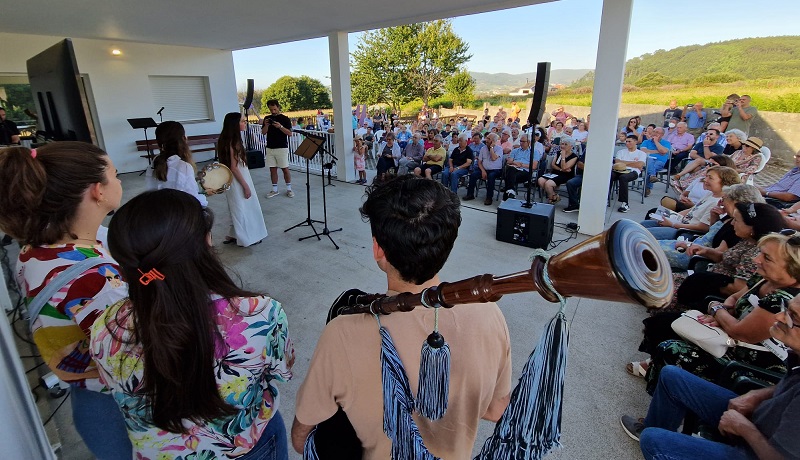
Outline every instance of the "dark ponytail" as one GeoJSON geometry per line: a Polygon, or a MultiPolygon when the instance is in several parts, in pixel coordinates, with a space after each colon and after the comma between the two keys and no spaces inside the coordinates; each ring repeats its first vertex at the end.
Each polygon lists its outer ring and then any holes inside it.
{"type": "MultiPolygon", "coordinates": [[[[131,344],[141,344],[144,374],[139,393],[149,400],[153,425],[176,434],[186,432],[181,420],[188,419],[198,423],[206,422],[235,413],[235,409],[225,402],[219,394],[214,370],[216,343],[222,341],[215,320],[217,313],[209,295],[216,293],[227,299],[259,295],[241,289],[231,279],[207,242],[207,238],[213,223],[213,216],[188,194],[170,188],[144,193],[132,199],[116,212],[109,225],[109,249],[120,267],[123,277],[129,281],[129,294],[134,317],[131,344]],[[164,279],[153,281],[145,286],[138,281],[141,275],[154,268],[164,275],[164,279]]],[[[120,317],[110,320],[121,323],[120,317]]]]}

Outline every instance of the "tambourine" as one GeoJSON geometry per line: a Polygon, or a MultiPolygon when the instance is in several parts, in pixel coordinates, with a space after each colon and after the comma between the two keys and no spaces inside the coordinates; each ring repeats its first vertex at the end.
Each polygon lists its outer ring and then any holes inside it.
{"type": "Polygon", "coordinates": [[[233,175],[228,167],[218,162],[214,162],[207,165],[198,172],[196,179],[197,181],[204,190],[211,190],[215,194],[220,194],[230,189],[233,179],[233,175]]]}

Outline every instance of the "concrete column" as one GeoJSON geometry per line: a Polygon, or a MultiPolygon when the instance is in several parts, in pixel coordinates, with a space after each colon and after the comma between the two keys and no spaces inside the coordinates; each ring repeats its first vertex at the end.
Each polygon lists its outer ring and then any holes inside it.
{"type": "MultiPolygon", "coordinates": [[[[621,96],[633,0],[604,0],[602,13],[593,92],[591,133],[587,145],[584,179],[582,189],[578,223],[582,234],[595,235],[603,232],[606,209],[606,199],[609,185],[621,96]]],[[[611,218],[623,217],[620,213],[611,218]]]]}
{"type": "Polygon", "coordinates": [[[335,141],[334,145],[335,153],[338,159],[337,166],[337,176],[339,180],[353,181],[357,180],[357,173],[354,166],[352,116],[352,107],[349,60],[348,36],[347,32],[335,32],[328,35],[331,73],[331,83],[335,125],[335,141]]]}

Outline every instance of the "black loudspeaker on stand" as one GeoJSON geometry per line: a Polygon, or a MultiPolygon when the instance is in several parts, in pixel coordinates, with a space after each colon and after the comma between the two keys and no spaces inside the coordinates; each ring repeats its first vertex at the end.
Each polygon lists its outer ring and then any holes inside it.
{"type": "MultiPolygon", "coordinates": [[[[319,151],[329,155],[334,162],[337,158],[331,153],[326,151],[324,147],[325,141],[324,137],[314,135],[304,130],[294,130],[305,135],[306,137],[293,153],[306,159],[306,183],[307,205],[307,218],[303,221],[283,231],[286,232],[302,226],[310,226],[314,234],[309,236],[298,238],[299,241],[315,237],[321,241],[321,235],[327,236],[336,249],[340,249],[332,237],[331,233],[342,231],[342,228],[330,230],[327,223],[327,212],[325,175],[321,173],[323,198],[323,221],[315,220],[311,218],[310,168],[310,161],[319,151]],[[323,224],[323,230],[319,233],[314,226],[314,223],[323,224]]],[[[324,157],[321,162],[324,163],[324,157]]]]}
{"type": "Polygon", "coordinates": [[[554,224],[554,206],[549,204],[536,203],[531,207],[525,207],[525,201],[511,199],[501,203],[498,208],[497,216],[496,239],[500,241],[529,247],[546,249],[552,239],[554,224]]]}
{"type": "Polygon", "coordinates": [[[243,110],[243,115],[247,121],[247,129],[245,132],[245,144],[246,149],[245,153],[246,157],[247,165],[249,169],[257,169],[265,167],[265,152],[253,148],[253,134],[250,130],[250,124],[248,118],[252,104],[254,93],[254,79],[247,79],[247,92],[244,102],[242,106],[243,110]]]}

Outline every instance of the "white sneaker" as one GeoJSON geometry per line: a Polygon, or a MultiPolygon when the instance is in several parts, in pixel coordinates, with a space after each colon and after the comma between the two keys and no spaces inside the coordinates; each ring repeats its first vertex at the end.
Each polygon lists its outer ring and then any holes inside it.
{"type": "Polygon", "coordinates": [[[628,203],[624,203],[624,201],[618,209],[618,211],[622,213],[626,213],[629,211],[629,207],[628,203]]]}
{"type": "Polygon", "coordinates": [[[276,196],[280,194],[279,193],[278,191],[270,191],[266,196],[266,198],[271,198],[276,196]]]}
{"type": "Polygon", "coordinates": [[[291,190],[287,190],[286,195],[287,197],[292,198],[295,196],[294,192],[291,190]]]}

